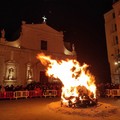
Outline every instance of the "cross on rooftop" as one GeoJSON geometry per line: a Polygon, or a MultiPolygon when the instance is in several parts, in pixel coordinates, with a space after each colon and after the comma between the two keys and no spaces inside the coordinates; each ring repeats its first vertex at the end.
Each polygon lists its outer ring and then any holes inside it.
{"type": "Polygon", "coordinates": [[[43,18],[43,22],[45,23],[47,19],[44,15],[42,18],[43,18]]]}

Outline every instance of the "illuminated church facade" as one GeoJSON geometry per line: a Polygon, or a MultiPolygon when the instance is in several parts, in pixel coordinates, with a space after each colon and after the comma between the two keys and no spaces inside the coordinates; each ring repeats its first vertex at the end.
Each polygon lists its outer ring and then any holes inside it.
{"type": "Polygon", "coordinates": [[[28,24],[24,21],[22,22],[20,35],[18,39],[14,41],[7,41],[5,37],[5,31],[3,30],[1,31],[0,46],[0,85],[25,85],[30,83],[34,81],[43,83],[48,82],[57,82],[59,81],[52,78],[48,78],[45,74],[45,68],[36,57],[38,53],[44,53],[47,55],[53,56],[56,60],[57,59],[76,58],[76,53],[74,47],[74,46],[69,43],[64,41],[63,36],[64,38],[63,32],[59,31],[58,31],[47,25],[45,20],[40,24],[28,24]]]}

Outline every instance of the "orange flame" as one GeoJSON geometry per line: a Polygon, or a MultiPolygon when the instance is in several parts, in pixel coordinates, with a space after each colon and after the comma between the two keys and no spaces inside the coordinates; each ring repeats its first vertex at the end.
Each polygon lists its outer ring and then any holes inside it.
{"type": "MultiPolygon", "coordinates": [[[[86,94],[90,97],[96,98],[96,92],[95,79],[93,75],[92,76],[88,70],[87,71],[88,66],[87,64],[83,64],[81,67],[80,63],[77,60],[73,59],[61,60],[57,60],[53,59],[49,56],[44,56],[46,55],[42,53],[37,55],[37,59],[39,59],[43,65],[47,67],[46,72],[48,76],[52,76],[52,77],[60,79],[63,84],[61,99],[62,97],[63,101],[67,101],[66,97],[67,98],[72,97],[70,96],[79,97],[81,100],[82,98],[82,94],[86,94]]],[[[74,98],[73,101],[74,103],[74,98]]]]}

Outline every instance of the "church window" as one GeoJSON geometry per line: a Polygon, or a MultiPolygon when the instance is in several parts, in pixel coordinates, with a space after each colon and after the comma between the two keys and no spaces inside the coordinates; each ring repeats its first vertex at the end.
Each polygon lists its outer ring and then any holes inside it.
{"type": "Polygon", "coordinates": [[[43,40],[41,40],[41,50],[47,50],[47,41],[43,40]]]}

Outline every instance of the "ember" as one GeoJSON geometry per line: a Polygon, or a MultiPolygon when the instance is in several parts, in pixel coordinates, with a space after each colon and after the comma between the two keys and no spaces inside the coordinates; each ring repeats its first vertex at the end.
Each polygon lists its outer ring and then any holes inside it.
{"type": "Polygon", "coordinates": [[[55,78],[60,79],[63,84],[61,98],[61,105],[64,105],[70,107],[85,107],[98,104],[97,103],[96,94],[96,90],[95,79],[93,75],[92,76],[88,70],[87,71],[88,66],[87,64],[83,64],[81,67],[80,63],[77,60],[73,59],[61,60],[57,60],[53,59],[49,56],[45,56],[42,52],[41,54],[38,54],[37,57],[41,62],[41,63],[47,67],[46,72],[47,75],[55,78]]]}

